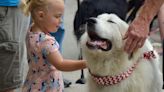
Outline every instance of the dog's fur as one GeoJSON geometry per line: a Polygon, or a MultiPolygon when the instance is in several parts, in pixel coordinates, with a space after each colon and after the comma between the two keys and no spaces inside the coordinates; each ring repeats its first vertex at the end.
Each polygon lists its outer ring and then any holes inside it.
{"type": "Polygon", "coordinates": [[[98,84],[92,79],[91,74],[88,74],[88,81],[89,85],[88,86],[89,88],[88,92],[162,92],[162,78],[161,73],[159,67],[159,59],[158,55],[154,50],[155,57],[157,58],[146,59],[142,57],[143,53],[149,51],[153,51],[153,48],[150,42],[147,39],[143,47],[135,51],[131,57],[129,59],[129,55],[123,50],[125,40],[122,40],[123,36],[127,30],[128,26],[129,25],[122,20],[116,15],[114,14],[102,14],[97,17],[93,17],[86,21],[85,27],[84,29],[85,31],[79,39],[82,49],[84,58],[88,61],[87,62],[88,68],[92,74],[99,76],[109,76],[117,75],[125,71],[130,67],[136,62],[139,61],[139,62],[132,74],[126,79],[117,84],[107,86],[103,86],[98,84]],[[106,43],[104,44],[106,47],[101,46],[99,47],[97,46],[101,39],[105,39],[106,43]],[[87,43],[91,43],[91,46],[88,46],[87,43]],[[110,44],[108,42],[109,40],[110,44]]]}

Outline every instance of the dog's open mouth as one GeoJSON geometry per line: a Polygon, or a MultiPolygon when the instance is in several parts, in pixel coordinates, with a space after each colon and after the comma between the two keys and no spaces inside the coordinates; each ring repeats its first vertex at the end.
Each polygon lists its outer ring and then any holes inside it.
{"type": "Polygon", "coordinates": [[[104,51],[108,51],[111,50],[112,46],[112,44],[110,40],[99,37],[95,32],[88,32],[88,34],[90,38],[91,39],[87,41],[86,46],[90,49],[100,49],[104,51]]]}

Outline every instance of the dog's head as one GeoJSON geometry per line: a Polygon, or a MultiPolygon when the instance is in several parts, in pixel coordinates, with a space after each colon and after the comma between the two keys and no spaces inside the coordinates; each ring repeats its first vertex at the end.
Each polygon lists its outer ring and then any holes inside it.
{"type": "Polygon", "coordinates": [[[105,13],[111,14],[112,13],[116,14],[120,18],[123,20],[127,19],[126,18],[128,8],[128,4],[126,0],[82,0],[82,1],[79,6],[75,14],[74,21],[74,32],[76,39],[77,37],[77,41],[78,41],[83,33],[84,33],[83,28],[83,27],[87,20],[91,17],[97,17],[97,16],[102,14],[105,13]]]}
{"type": "Polygon", "coordinates": [[[84,26],[83,30],[85,30],[84,34],[81,36],[80,41],[83,49],[89,53],[95,54],[102,53],[106,53],[111,52],[109,53],[115,52],[119,52],[117,51],[123,50],[123,46],[124,40],[123,42],[123,37],[128,28],[128,24],[126,23],[117,16],[118,15],[112,14],[102,14],[97,17],[93,17],[89,18],[84,26]]]}

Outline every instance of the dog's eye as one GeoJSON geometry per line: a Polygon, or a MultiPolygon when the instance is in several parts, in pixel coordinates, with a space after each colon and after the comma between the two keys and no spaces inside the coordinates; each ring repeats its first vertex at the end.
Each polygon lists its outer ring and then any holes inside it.
{"type": "Polygon", "coordinates": [[[110,20],[108,20],[108,22],[112,23],[116,23],[110,20]]]}

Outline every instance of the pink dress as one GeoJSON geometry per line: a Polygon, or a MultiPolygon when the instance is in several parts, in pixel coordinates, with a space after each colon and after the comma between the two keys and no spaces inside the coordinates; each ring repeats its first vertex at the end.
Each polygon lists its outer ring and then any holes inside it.
{"type": "Polygon", "coordinates": [[[61,71],[57,70],[54,66],[49,63],[47,59],[47,55],[58,50],[59,48],[59,46],[57,42],[54,37],[52,37],[48,34],[46,34],[42,32],[28,32],[27,37],[27,46],[28,54],[29,58],[30,58],[28,62],[29,64],[29,69],[23,88],[23,92],[64,92],[63,89],[63,80],[62,76],[61,71]]]}

